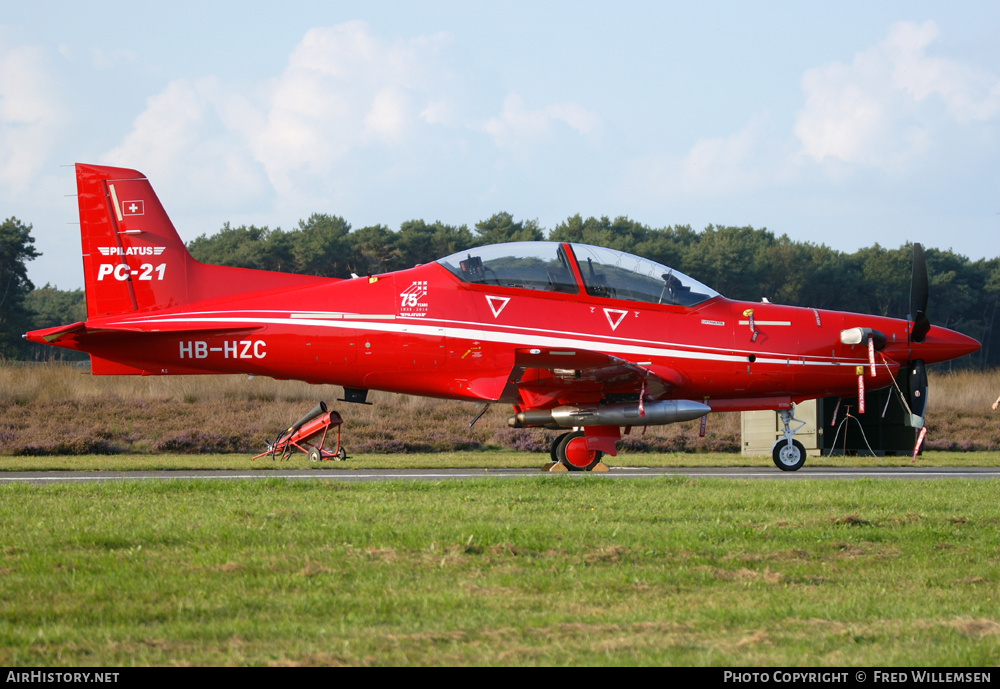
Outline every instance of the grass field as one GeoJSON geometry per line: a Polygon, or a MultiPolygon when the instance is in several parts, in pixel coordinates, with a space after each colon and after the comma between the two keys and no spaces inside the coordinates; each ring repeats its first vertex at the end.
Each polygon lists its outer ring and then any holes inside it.
{"type": "Polygon", "coordinates": [[[667,479],[631,482],[546,476],[502,481],[405,482],[345,484],[334,481],[169,482],[0,487],[0,664],[5,665],[591,665],[994,665],[1000,662],[1000,509],[995,482],[945,481],[786,482],[667,479]]]}
{"type": "MultiPolygon", "coordinates": [[[[0,485],[0,666],[238,665],[721,665],[993,666],[1000,662],[1000,504],[996,481],[796,481],[685,479],[621,481],[539,474],[535,477],[490,481],[352,483],[310,480],[114,482],[91,485],[0,485]]],[[[73,469],[322,468],[332,473],[368,468],[542,466],[546,434],[504,428],[505,410],[495,407],[470,431],[474,405],[378,395],[374,407],[348,407],[344,432],[351,459],[314,465],[298,454],[285,463],[249,459],[264,442],[320,399],[334,400],[340,389],[235,377],[93,378],[69,367],[0,368],[0,471],[73,469]]],[[[916,466],[996,466],[1000,461],[1000,429],[989,405],[1000,390],[1000,373],[936,375],[931,380],[931,439],[964,452],[925,451],[916,466]]],[[[771,459],[740,457],[738,415],[713,415],[705,440],[691,424],[657,428],[609,462],[616,466],[771,466],[771,459]]],[[[910,466],[910,457],[809,459],[807,466],[910,466]]]]}

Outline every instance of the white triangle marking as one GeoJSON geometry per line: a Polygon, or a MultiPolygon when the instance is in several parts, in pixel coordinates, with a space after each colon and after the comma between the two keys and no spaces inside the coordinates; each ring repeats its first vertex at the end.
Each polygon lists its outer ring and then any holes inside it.
{"type": "Polygon", "coordinates": [[[502,297],[486,295],[486,299],[495,318],[497,318],[510,300],[510,297],[502,297]],[[499,306],[496,305],[499,301],[499,306]]]}
{"type": "Polygon", "coordinates": [[[624,317],[628,312],[627,310],[623,310],[604,308],[603,310],[613,331],[615,331],[618,326],[622,321],[624,317]],[[611,314],[617,314],[617,318],[613,320],[611,314]]]}

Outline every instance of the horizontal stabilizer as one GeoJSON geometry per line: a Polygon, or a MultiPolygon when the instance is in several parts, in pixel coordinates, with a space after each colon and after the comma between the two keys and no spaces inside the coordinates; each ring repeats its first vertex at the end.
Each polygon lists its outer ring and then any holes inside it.
{"type": "Polygon", "coordinates": [[[178,319],[174,321],[166,319],[153,322],[140,321],[113,323],[96,327],[88,327],[88,333],[94,334],[103,332],[112,333],[140,333],[154,335],[158,333],[171,333],[176,334],[209,332],[222,335],[239,332],[248,333],[263,330],[266,326],[258,325],[248,325],[221,327],[215,322],[192,323],[190,319],[178,319]]]}
{"type": "Polygon", "coordinates": [[[200,375],[218,373],[209,370],[172,366],[167,369],[145,369],[91,355],[91,375],[138,375],[142,376],[161,375],[200,375]]]}
{"type": "Polygon", "coordinates": [[[84,322],[77,322],[72,324],[34,331],[29,332],[24,336],[30,341],[39,343],[54,344],[65,337],[86,332],[86,327],[84,322]]]}
{"type": "Polygon", "coordinates": [[[158,323],[154,329],[142,323],[117,324],[110,326],[89,326],[83,322],[28,332],[25,336],[28,341],[39,343],[58,345],[62,341],[68,338],[80,339],[86,336],[93,336],[106,333],[139,334],[173,333],[178,334],[189,332],[194,333],[210,331],[214,334],[248,333],[262,330],[263,326],[220,327],[213,323],[193,324],[187,321],[172,323],[158,323]]]}

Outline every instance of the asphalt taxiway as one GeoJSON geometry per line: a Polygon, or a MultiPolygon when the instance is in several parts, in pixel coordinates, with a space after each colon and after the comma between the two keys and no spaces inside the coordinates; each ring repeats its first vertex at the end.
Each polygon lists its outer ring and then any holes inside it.
{"type": "Polygon", "coordinates": [[[573,472],[551,473],[525,468],[423,469],[290,469],[155,471],[78,471],[0,472],[0,483],[31,483],[181,480],[263,480],[274,479],[297,480],[307,479],[355,482],[399,480],[410,481],[433,481],[527,477],[557,480],[572,480],[588,476],[606,480],[623,479],[643,479],[656,477],[713,478],[740,480],[773,480],[778,481],[856,479],[928,480],[947,479],[1000,480],[1000,467],[879,467],[875,468],[807,467],[795,472],[783,472],[775,468],[761,467],[713,467],[695,468],[673,467],[613,467],[607,472],[573,472]]]}

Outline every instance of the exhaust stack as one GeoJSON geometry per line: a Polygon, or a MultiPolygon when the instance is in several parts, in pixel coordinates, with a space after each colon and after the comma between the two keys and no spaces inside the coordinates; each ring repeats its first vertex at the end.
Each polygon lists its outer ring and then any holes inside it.
{"type": "Polygon", "coordinates": [[[644,403],[644,415],[640,415],[638,402],[627,402],[601,405],[563,406],[548,410],[529,410],[520,412],[507,421],[510,426],[516,428],[553,425],[567,428],[587,426],[636,426],[661,425],[697,419],[709,413],[711,409],[708,405],[688,400],[664,400],[644,403]]]}

